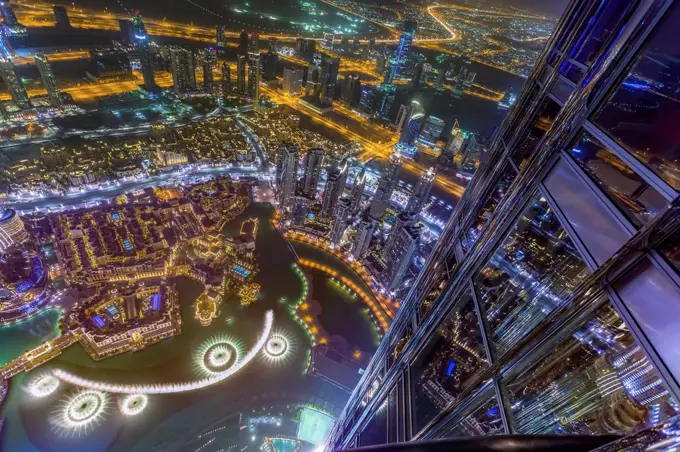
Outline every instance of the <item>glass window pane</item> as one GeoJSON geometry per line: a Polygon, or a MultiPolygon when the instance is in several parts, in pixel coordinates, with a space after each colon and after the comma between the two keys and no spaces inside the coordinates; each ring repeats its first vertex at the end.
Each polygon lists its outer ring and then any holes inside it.
{"type": "Polygon", "coordinates": [[[413,402],[414,433],[420,430],[475,380],[479,373],[488,366],[480,330],[470,291],[466,291],[457,301],[446,319],[437,329],[428,343],[415,360],[411,367],[411,375],[413,402]]]}
{"type": "Polygon", "coordinates": [[[575,64],[570,63],[565,61],[560,68],[560,72],[569,80],[576,84],[579,83],[584,73],[583,69],[575,64]]]}
{"type": "Polygon", "coordinates": [[[516,172],[508,162],[494,190],[490,195],[487,201],[478,214],[475,222],[469,230],[465,238],[462,240],[463,250],[467,253],[471,247],[475,244],[483,230],[491,219],[496,209],[499,205],[516,177],[516,172]]]}
{"type": "Polygon", "coordinates": [[[565,103],[573,91],[574,89],[573,85],[571,84],[565,79],[561,77],[558,77],[555,82],[550,91],[554,96],[564,103],[565,103]]]}
{"type": "Polygon", "coordinates": [[[677,271],[680,271],[680,232],[676,232],[676,233],[669,237],[662,246],[660,250],[661,252],[672,265],[674,266],[677,271]]]}
{"type": "Polygon", "coordinates": [[[561,107],[553,100],[550,97],[546,96],[528,131],[525,139],[518,145],[516,150],[512,152],[513,157],[513,161],[523,168],[532,151],[545,134],[550,128],[561,107]]]}
{"type": "Polygon", "coordinates": [[[677,123],[680,112],[680,91],[678,87],[677,75],[680,71],[680,48],[677,44],[677,25],[680,21],[680,8],[676,4],[664,23],[656,32],[623,83],[597,115],[596,122],[618,142],[674,188],[680,189],[680,128],[677,123]]]}
{"type": "Polygon", "coordinates": [[[388,401],[388,442],[393,443],[397,442],[397,419],[402,419],[398,415],[397,408],[397,388],[395,387],[389,392],[388,401]]]}
{"type": "Polygon", "coordinates": [[[497,400],[495,396],[490,397],[486,393],[482,395],[484,400],[471,409],[469,413],[464,415],[463,419],[456,423],[444,436],[447,438],[462,437],[481,436],[500,435],[505,433],[497,400]]]}
{"type": "Polygon", "coordinates": [[[585,131],[578,142],[569,152],[579,165],[590,177],[597,184],[606,192],[614,203],[636,226],[640,227],[658,214],[668,203],[665,198],[612,152],[590,134],[585,131]]]}
{"type": "Polygon", "coordinates": [[[386,399],[377,412],[369,422],[359,436],[359,446],[362,447],[387,443],[387,401],[386,399]]]}
{"type": "Polygon", "coordinates": [[[510,233],[475,279],[475,285],[480,295],[480,301],[487,320],[491,338],[500,354],[523,338],[537,326],[553,311],[563,306],[564,300],[587,275],[589,271],[545,199],[539,193],[534,196],[510,233]]]}
{"type": "Polygon", "coordinates": [[[615,39],[625,23],[630,12],[637,2],[628,0],[606,0],[601,2],[575,44],[570,51],[569,56],[579,62],[588,66],[592,64],[597,56],[603,50],[615,39]]]}
{"type": "Polygon", "coordinates": [[[625,324],[611,305],[607,303],[592,314],[583,324],[540,357],[508,379],[506,386],[508,396],[507,403],[513,414],[518,434],[597,434],[626,433],[656,424],[677,413],[677,403],[672,398],[656,370],[646,357],[625,324]]]}

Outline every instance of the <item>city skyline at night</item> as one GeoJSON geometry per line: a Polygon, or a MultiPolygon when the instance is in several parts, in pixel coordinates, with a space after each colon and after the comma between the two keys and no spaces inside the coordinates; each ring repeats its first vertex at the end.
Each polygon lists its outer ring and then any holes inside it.
{"type": "Polygon", "coordinates": [[[84,0],[60,5],[40,0],[0,2],[0,342],[0,450],[50,452],[78,450],[137,451],[334,451],[372,446],[418,448],[420,440],[483,447],[499,434],[534,448],[661,448],[678,441],[680,368],[675,346],[680,319],[678,137],[674,127],[680,90],[679,46],[673,36],[680,14],[678,0],[627,2],[616,0],[454,0],[449,3],[351,0],[141,1],[84,0]]]}

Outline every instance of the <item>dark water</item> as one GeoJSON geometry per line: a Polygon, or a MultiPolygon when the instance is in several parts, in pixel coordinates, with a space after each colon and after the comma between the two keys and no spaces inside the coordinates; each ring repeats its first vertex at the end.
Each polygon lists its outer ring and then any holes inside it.
{"type": "MultiPolygon", "coordinates": [[[[260,270],[256,279],[262,286],[262,295],[257,304],[243,310],[234,298],[223,305],[220,314],[209,327],[203,327],[194,319],[193,303],[202,290],[202,286],[184,278],[178,281],[183,322],[181,334],[139,352],[129,353],[94,363],[77,343],[48,364],[26,374],[21,374],[12,379],[10,393],[2,408],[2,416],[6,420],[0,441],[0,451],[41,451],[59,452],[84,451],[146,451],[155,447],[159,450],[194,439],[202,427],[245,407],[260,406],[266,401],[301,402],[317,397],[338,408],[344,404],[347,394],[318,379],[306,376],[304,370],[310,344],[300,328],[290,316],[287,305],[278,301],[283,297],[292,302],[302,294],[302,281],[292,269],[294,258],[287,244],[270,223],[272,209],[269,205],[255,204],[242,216],[227,226],[227,234],[237,231],[245,218],[256,217],[260,219],[257,240],[260,270]],[[245,351],[254,343],[263,325],[264,313],[271,308],[275,313],[275,330],[286,334],[294,346],[290,360],[272,365],[259,356],[238,373],[225,381],[208,388],[183,394],[151,395],[146,410],[134,417],[124,417],[120,414],[116,397],[110,394],[107,410],[100,423],[87,432],[57,431],[53,419],[64,398],[77,389],[62,383],[57,392],[43,399],[36,399],[25,392],[25,384],[52,367],[63,368],[86,378],[123,383],[161,383],[187,381],[198,378],[193,363],[196,351],[203,341],[222,335],[230,335],[243,341],[245,351]]],[[[321,284],[313,289],[315,296],[332,315],[324,319],[325,327],[342,334],[357,332],[347,339],[355,347],[371,351],[375,349],[374,327],[368,318],[361,315],[363,307],[346,293],[323,284],[323,278],[319,278],[321,284]]],[[[34,328],[15,328],[0,330],[0,340],[5,344],[15,338],[12,347],[3,347],[3,356],[16,356],[48,337],[58,318],[54,314],[46,329],[37,317],[34,328]]]]}

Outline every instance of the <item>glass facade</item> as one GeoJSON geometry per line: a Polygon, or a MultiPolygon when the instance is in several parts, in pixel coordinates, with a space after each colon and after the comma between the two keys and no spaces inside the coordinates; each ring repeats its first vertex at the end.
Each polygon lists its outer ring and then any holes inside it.
{"type": "Polygon", "coordinates": [[[678,123],[680,112],[680,48],[677,44],[677,28],[680,21],[680,7],[676,4],[664,22],[652,37],[619,88],[596,116],[595,122],[608,132],[610,136],[674,188],[680,190],[680,167],[678,163],[680,156],[680,130],[678,123]]]}
{"type": "Polygon", "coordinates": [[[576,144],[570,149],[569,153],[590,178],[607,193],[610,200],[638,227],[642,226],[659,213],[668,203],[665,198],[629,166],[603,145],[588,132],[584,132],[576,144]]]}
{"type": "Polygon", "coordinates": [[[420,430],[474,381],[481,371],[485,369],[488,365],[477,316],[473,305],[471,291],[467,290],[456,302],[452,310],[420,353],[411,367],[411,382],[412,380],[414,430],[420,430]]]}
{"type": "Polygon", "coordinates": [[[474,281],[480,297],[480,303],[488,324],[491,338],[499,355],[523,338],[542,322],[546,316],[563,305],[565,299],[589,272],[545,198],[540,194],[535,194],[516,225],[474,281]]]}
{"type": "Polygon", "coordinates": [[[656,370],[642,351],[627,327],[611,304],[606,303],[581,323],[577,329],[540,355],[536,363],[527,363],[526,368],[507,379],[508,404],[511,408],[517,432],[523,434],[600,434],[623,433],[653,425],[677,414],[677,405],[656,370]]]}
{"type": "Polygon", "coordinates": [[[559,435],[631,434],[670,421],[680,410],[680,255],[679,168],[680,148],[680,53],[675,30],[680,21],[680,1],[627,2],[616,0],[573,0],[540,60],[546,62],[532,73],[487,151],[487,159],[463,195],[423,271],[404,301],[358,389],[352,396],[328,444],[337,450],[349,445],[380,408],[378,402],[389,395],[388,416],[405,429],[387,434],[389,442],[504,434],[559,435]],[[385,372],[374,402],[361,404],[378,369],[385,372]]]}

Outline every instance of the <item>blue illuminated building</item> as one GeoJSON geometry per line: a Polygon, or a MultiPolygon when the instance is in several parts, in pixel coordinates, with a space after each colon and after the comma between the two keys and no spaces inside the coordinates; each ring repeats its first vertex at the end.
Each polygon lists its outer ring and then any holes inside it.
{"type": "Polygon", "coordinates": [[[400,77],[403,72],[403,67],[406,60],[417,31],[417,22],[412,20],[405,20],[396,53],[396,54],[387,73],[384,83],[387,84],[391,84],[400,77]]]}
{"type": "Polygon", "coordinates": [[[155,91],[159,89],[155,82],[153,68],[154,55],[149,43],[148,35],[143,22],[142,17],[139,11],[134,11],[132,15],[132,29],[134,37],[134,42],[135,48],[139,55],[144,84],[144,89],[151,91],[155,91]]]}

